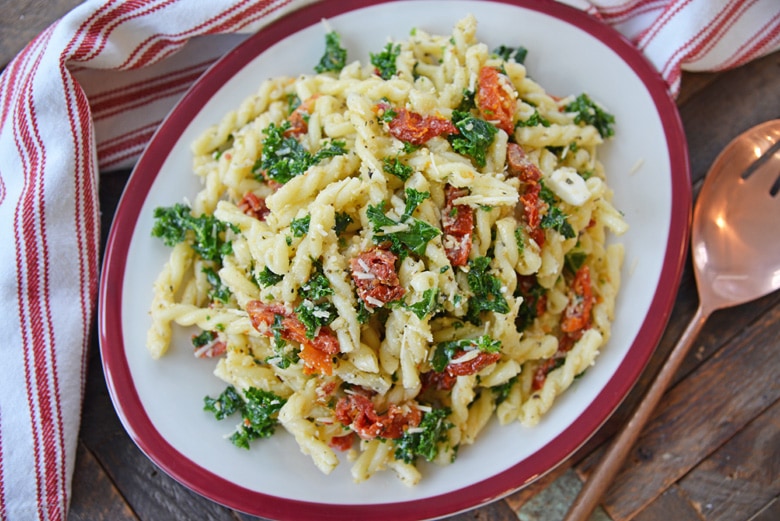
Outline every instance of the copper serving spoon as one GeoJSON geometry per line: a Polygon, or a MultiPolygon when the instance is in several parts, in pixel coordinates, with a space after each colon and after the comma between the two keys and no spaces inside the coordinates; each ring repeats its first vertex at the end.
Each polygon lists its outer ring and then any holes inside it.
{"type": "Polygon", "coordinates": [[[780,242],[777,231],[780,224],[780,118],[755,126],[735,138],[717,157],[705,179],[696,203],[691,232],[691,244],[695,276],[699,294],[699,307],[639,405],[584,485],[564,521],[584,521],[592,513],[613,480],[707,319],[716,310],[742,304],[766,295],[780,288],[780,242]]]}

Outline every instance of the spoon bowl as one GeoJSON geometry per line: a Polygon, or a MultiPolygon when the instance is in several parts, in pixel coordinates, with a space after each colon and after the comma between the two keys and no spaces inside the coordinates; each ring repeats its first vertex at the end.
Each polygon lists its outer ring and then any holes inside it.
{"type": "Polygon", "coordinates": [[[596,467],[571,507],[565,521],[585,521],[591,514],[621,468],[624,460],[653,412],[704,324],[713,311],[755,300],[780,288],[780,240],[776,239],[780,222],[780,118],[756,126],[739,135],[718,155],[705,179],[695,206],[691,234],[691,249],[700,303],[694,315],[637,408],[596,467]]]}
{"type": "Polygon", "coordinates": [[[701,189],[694,212],[691,240],[693,260],[701,304],[712,310],[748,302],[780,288],[780,241],[776,240],[780,214],[780,120],[772,120],[752,128],[731,142],[718,156],[712,166],[701,189]]]}

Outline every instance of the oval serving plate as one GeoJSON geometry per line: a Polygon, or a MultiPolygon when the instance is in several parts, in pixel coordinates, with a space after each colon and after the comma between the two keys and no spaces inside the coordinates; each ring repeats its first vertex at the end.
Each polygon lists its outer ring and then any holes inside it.
{"type": "Polygon", "coordinates": [[[99,323],[103,365],[114,406],[130,437],[158,466],[187,487],[219,503],[247,513],[275,519],[354,518],[369,516],[375,520],[420,519],[438,517],[466,510],[504,496],[547,473],[583,444],[614,411],[641,373],[663,331],[672,308],[686,252],[691,195],[685,140],[677,109],[659,76],[635,48],[611,29],[572,7],[543,0],[487,1],[420,0],[391,2],[361,0],[315,3],[271,24],[216,62],[188,92],[158,130],[134,170],[119,205],[109,237],[100,286],[99,323]],[[616,207],[622,211],[631,228],[621,239],[627,251],[611,340],[592,367],[563,394],[536,428],[491,423],[474,445],[462,449],[452,466],[423,465],[423,482],[407,488],[389,471],[354,485],[346,459],[329,477],[321,474],[285,431],[254,444],[251,451],[236,448],[223,438],[232,426],[215,420],[202,410],[202,396],[219,394],[225,385],[212,374],[214,362],[194,358],[185,334],[176,337],[170,352],[159,361],[152,360],[145,347],[152,284],[171,251],[150,235],[153,209],[194,197],[200,185],[191,171],[190,143],[271,76],[309,73],[325,49],[323,19],[341,35],[350,59],[365,62],[390,39],[404,39],[413,27],[448,35],[455,23],[470,12],[478,18],[478,38],[492,49],[502,44],[526,47],[528,73],[550,93],[565,95],[586,92],[616,117],[616,137],[603,147],[603,160],[616,207]]]}

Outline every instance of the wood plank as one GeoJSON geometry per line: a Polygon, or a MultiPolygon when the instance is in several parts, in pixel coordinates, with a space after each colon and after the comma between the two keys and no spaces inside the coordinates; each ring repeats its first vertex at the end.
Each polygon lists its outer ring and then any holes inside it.
{"type": "Polygon", "coordinates": [[[445,518],[441,521],[517,521],[517,514],[508,506],[506,502],[500,500],[482,507],[477,510],[466,512],[445,518]]]}
{"type": "Polygon", "coordinates": [[[751,517],[748,521],[777,521],[780,517],[780,497],[776,497],[766,505],[755,515],[751,517]]]}
{"type": "Polygon", "coordinates": [[[71,504],[68,516],[69,521],[138,521],[138,518],[124,500],[103,469],[94,457],[83,444],[78,444],[76,464],[74,471],[71,504]]]}
{"type": "Polygon", "coordinates": [[[574,463],[574,458],[569,458],[563,462],[558,466],[520,490],[506,497],[505,500],[512,509],[518,511],[527,503],[550,487],[555,485],[556,481],[563,478],[567,472],[569,472],[574,463]]]}
{"type": "MultiPolygon", "coordinates": [[[[618,521],[632,518],[655,498],[780,397],[780,382],[776,377],[780,369],[780,357],[775,356],[777,351],[764,346],[777,344],[777,332],[780,327],[780,307],[775,307],[699,368],[695,373],[668,392],[606,496],[604,504],[611,517],[618,521]]],[[[600,456],[600,450],[583,462],[578,471],[586,477],[600,456]]]]}
{"type": "Polygon", "coordinates": [[[679,484],[707,521],[727,521],[744,518],[755,513],[758,505],[764,505],[780,493],[780,400],[778,400],[711,456],[705,460],[681,480],[679,484]]]}
{"type": "Polygon", "coordinates": [[[692,177],[695,181],[703,177],[719,152],[724,148],[734,135],[764,121],[780,117],[780,53],[779,51],[718,76],[704,88],[698,91],[694,97],[685,100],[679,107],[690,151],[696,151],[696,155],[690,157],[692,177]],[[745,96],[745,92],[750,92],[751,96],[745,96]]]}
{"type": "MultiPolygon", "coordinates": [[[[193,519],[207,519],[215,521],[235,521],[236,517],[234,512],[191,491],[177,482],[162,471],[147,458],[126,434],[113,408],[103,378],[93,376],[103,373],[96,347],[90,354],[88,370],[89,375],[83,409],[82,425],[88,425],[89,429],[82,429],[80,436],[81,441],[93,455],[130,507],[140,519],[175,521],[189,521],[193,519]]],[[[81,487],[88,487],[90,483],[81,481],[81,487]]]]}
{"type": "MultiPolygon", "coordinates": [[[[517,518],[521,521],[555,520],[563,518],[582,487],[582,482],[573,470],[569,469],[537,495],[527,501],[521,508],[517,509],[517,518]]],[[[611,521],[606,512],[598,507],[589,517],[589,521],[611,521]]]]}
{"type": "Polygon", "coordinates": [[[675,485],[673,485],[651,503],[634,518],[634,521],[701,521],[698,512],[691,503],[680,488],[675,485]]]}
{"type": "Polygon", "coordinates": [[[24,46],[49,26],[52,22],[68,12],[74,7],[82,3],[82,0],[28,0],[23,2],[19,1],[9,2],[5,1],[0,4],[0,68],[4,67],[24,46]]]}

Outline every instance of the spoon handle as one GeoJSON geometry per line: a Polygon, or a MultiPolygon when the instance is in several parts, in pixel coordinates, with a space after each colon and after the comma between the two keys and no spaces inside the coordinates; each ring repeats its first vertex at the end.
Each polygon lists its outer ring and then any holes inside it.
{"type": "Polygon", "coordinates": [[[594,510],[620,470],[627,455],[634,445],[641,432],[663,395],[709,315],[700,305],[638,406],[627,423],[616,437],[599,463],[589,477],[572,505],[564,521],[585,521],[594,510]]]}

